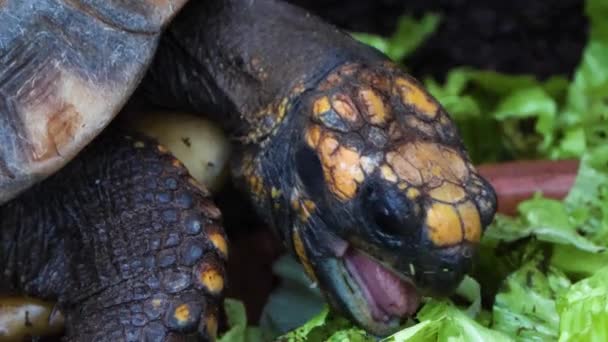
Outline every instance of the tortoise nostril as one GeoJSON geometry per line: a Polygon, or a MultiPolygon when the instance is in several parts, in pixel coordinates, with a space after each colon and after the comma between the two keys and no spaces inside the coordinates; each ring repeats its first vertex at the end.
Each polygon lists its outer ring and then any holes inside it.
{"type": "Polygon", "coordinates": [[[373,219],[377,226],[384,232],[391,235],[399,235],[404,228],[398,217],[393,213],[379,201],[374,204],[375,208],[373,212],[373,219]]]}
{"type": "Polygon", "coordinates": [[[420,220],[417,216],[413,206],[417,205],[401,194],[393,190],[380,187],[367,188],[365,201],[366,211],[372,221],[381,232],[385,234],[394,236],[413,235],[420,227],[420,220]]]}

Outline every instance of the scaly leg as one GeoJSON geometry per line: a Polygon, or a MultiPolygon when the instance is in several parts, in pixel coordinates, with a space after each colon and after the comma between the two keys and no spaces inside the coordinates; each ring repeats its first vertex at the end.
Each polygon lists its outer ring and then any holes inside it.
{"type": "Polygon", "coordinates": [[[135,135],[130,136],[110,128],[61,171],[0,208],[0,270],[0,293],[23,294],[58,301],[58,307],[66,316],[66,339],[70,341],[169,341],[189,337],[213,340],[217,329],[217,316],[224,285],[224,271],[227,249],[225,235],[219,223],[220,213],[210,200],[207,192],[190,177],[180,162],[154,141],[135,135]]]}

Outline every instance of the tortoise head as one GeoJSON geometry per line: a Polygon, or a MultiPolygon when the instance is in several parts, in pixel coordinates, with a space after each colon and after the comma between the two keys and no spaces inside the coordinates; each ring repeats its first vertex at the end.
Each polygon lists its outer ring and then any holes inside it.
{"type": "Polygon", "coordinates": [[[262,213],[272,213],[269,218],[287,246],[295,253],[310,277],[317,282],[331,304],[348,315],[369,331],[381,335],[394,331],[405,317],[411,316],[417,309],[421,295],[449,295],[458,285],[471,266],[473,256],[483,230],[493,220],[497,200],[491,186],[477,174],[464,149],[454,124],[439,104],[416,81],[387,62],[372,67],[355,64],[346,64],[334,70],[313,88],[303,93],[288,106],[280,129],[260,148],[242,158],[238,173],[246,180],[262,213]]]}

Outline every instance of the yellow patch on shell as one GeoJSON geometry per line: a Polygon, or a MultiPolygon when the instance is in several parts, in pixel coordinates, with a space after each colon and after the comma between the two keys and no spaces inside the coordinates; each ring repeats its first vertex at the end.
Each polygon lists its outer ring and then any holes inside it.
{"type": "Polygon", "coordinates": [[[313,105],[313,113],[315,117],[317,117],[331,109],[331,105],[327,96],[323,96],[323,97],[316,100],[313,105]]]}
{"type": "Polygon", "coordinates": [[[332,107],[341,118],[345,120],[350,122],[354,122],[358,120],[359,115],[358,111],[353,103],[349,97],[342,94],[338,94],[333,96],[332,101],[332,107]]]}
{"type": "Polygon", "coordinates": [[[404,105],[410,105],[415,107],[419,113],[431,118],[435,117],[438,111],[438,106],[436,102],[432,100],[430,96],[416,84],[404,78],[397,78],[395,82],[404,105]]]}
{"type": "Polygon", "coordinates": [[[371,89],[364,89],[359,91],[359,98],[366,108],[369,119],[372,124],[378,125],[382,125],[386,124],[389,119],[390,115],[389,108],[386,107],[383,100],[376,92],[371,89]]]}
{"type": "Polygon", "coordinates": [[[333,138],[327,138],[322,141],[319,149],[321,162],[322,162],[324,173],[330,191],[342,200],[347,200],[352,198],[355,194],[358,187],[358,183],[362,182],[364,178],[364,174],[361,167],[361,155],[355,150],[338,145],[338,141],[333,138]]]}
{"type": "Polygon", "coordinates": [[[293,229],[293,242],[295,251],[298,258],[304,268],[305,272],[308,276],[313,282],[318,282],[312,266],[310,262],[306,253],[304,245],[302,240],[297,229],[293,229]]]}
{"type": "Polygon", "coordinates": [[[433,242],[435,246],[442,247],[457,244],[463,240],[463,234],[459,215],[454,207],[450,205],[441,203],[434,203],[427,211],[426,225],[427,224],[429,238],[433,242]]]}
{"type": "Polygon", "coordinates": [[[178,323],[178,324],[183,325],[191,321],[191,311],[188,305],[186,304],[181,304],[175,309],[174,313],[174,317],[178,323]]]}
{"type": "Polygon", "coordinates": [[[224,279],[222,275],[215,267],[211,265],[207,265],[203,264],[199,269],[198,278],[199,283],[208,290],[211,294],[219,294],[223,290],[224,286],[224,279]]]}
{"type": "Polygon", "coordinates": [[[476,243],[480,241],[482,231],[480,218],[478,209],[472,202],[468,201],[458,206],[458,211],[464,225],[464,235],[466,240],[472,242],[476,243]]]}
{"type": "Polygon", "coordinates": [[[228,257],[228,245],[226,241],[226,240],[222,234],[216,231],[215,232],[211,232],[209,235],[209,239],[216,249],[221,252],[221,253],[224,257],[228,257]]]}
{"type": "Polygon", "coordinates": [[[442,185],[429,191],[429,195],[433,198],[441,201],[454,203],[459,201],[463,199],[466,194],[464,190],[461,186],[448,182],[444,182],[442,185]]]}

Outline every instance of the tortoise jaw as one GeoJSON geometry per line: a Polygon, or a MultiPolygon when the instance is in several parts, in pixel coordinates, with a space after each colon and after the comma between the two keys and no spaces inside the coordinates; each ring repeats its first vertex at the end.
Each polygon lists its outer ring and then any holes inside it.
{"type": "Polygon", "coordinates": [[[382,264],[361,250],[353,247],[343,240],[333,237],[327,247],[332,251],[331,255],[326,255],[321,259],[313,260],[314,270],[314,275],[329,301],[334,307],[348,316],[366,330],[379,336],[384,336],[392,333],[399,329],[403,320],[414,315],[420,303],[420,293],[410,278],[406,274],[396,272],[382,264]]]}

